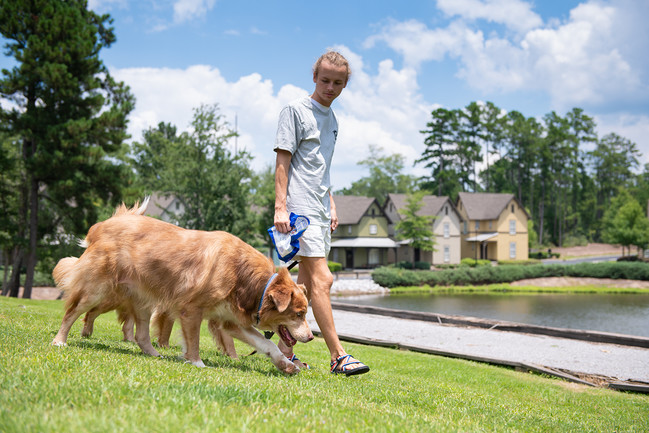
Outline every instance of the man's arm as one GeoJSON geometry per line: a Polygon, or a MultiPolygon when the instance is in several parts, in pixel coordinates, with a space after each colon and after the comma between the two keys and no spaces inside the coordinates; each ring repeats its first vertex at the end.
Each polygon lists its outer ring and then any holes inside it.
{"type": "Polygon", "coordinates": [[[288,179],[288,175],[292,154],[288,151],[277,149],[276,154],[275,187],[275,207],[274,224],[278,231],[284,233],[288,233],[290,230],[290,220],[286,205],[287,197],[288,179]]]}
{"type": "Polygon", "coordinates": [[[335,231],[338,226],[338,220],[336,208],[333,197],[333,196],[330,190],[329,194],[330,196],[330,212],[331,218],[330,227],[332,232],[335,231]]]}

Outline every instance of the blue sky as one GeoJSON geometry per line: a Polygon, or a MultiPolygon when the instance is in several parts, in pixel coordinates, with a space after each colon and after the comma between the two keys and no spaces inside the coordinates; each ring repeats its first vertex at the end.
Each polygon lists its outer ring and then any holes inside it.
{"type": "Polygon", "coordinates": [[[422,130],[437,107],[461,108],[473,101],[491,101],[504,110],[517,110],[528,116],[542,116],[555,109],[561,115],[577,106],[596,119],[599,137],[613,131],[636,142],[642,154],[641,165],[649,161],[649,26],[644,22],[649,15],[649,0],[535,0],[329,1],[325,2],[218,0],[89,0],[90,7],[100,13],[109,13],[114,19],[117,42],[100,55],[116,78],[129,84],[138,102],[129,122],[133,140],[140,140],[143,130],[165,120],[184,130],[192,119],[192,109],[203,103],[216,103],[233,128],[236,115],[239,137],[236,143],[254,155],[253,167],[258,170],[274,162],[273,144],[278,113],[284,103],[313,91],[311,65],[328,47],[339,49],[350,61],[353,71],[352,80],[334,105],[341,126],[332,174],[336,190],[367,174],[356,163],[367,155],[368,145],[379,145],[385,152],[405,155],[409,174],[424,174],[423,168],[412,164],[424,150],[422,130]]]}

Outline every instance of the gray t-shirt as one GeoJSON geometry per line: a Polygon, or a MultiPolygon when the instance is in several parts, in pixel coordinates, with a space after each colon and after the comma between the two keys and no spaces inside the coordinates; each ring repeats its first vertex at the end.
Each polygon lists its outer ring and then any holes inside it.
{"type": "Polygon", "coordinates": [[[308,97],[304,97],[288,104],[280,113],[275,146],[275,151],[279,149],[289,151],[292,155],[288,176],[287,211],[308,217],[313,225],[328,226],[330,222],[330,201],[329,192],[331,187],[330,174],[330,168],[338,131],[338,124],[333,110],[329,107],[325,107],[308,97]]]}

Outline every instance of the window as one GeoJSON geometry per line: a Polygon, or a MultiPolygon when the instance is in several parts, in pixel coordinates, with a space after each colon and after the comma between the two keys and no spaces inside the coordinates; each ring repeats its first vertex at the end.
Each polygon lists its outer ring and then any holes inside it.
{"type": "Polygon", "coordinates": [[[379,249],[375,248],[371,248],[373,249],[369,249],[368,256],[368,264],[371,265],[378,265],[380,262],[380,253],[379,249]]]}
{"type": "Polygon", "coordinates": [[[445,206],[445,215],[448,215],[448,206],[445,206]]]}
{"type": "Polygon", "coordinates": [[[350,236],[352,233],[352,225],[348,225],[347,228],[347,232],[350,236]]]}
{"type": "Polygon", "coordinates": [[[515,211],[515,206],[513,203],[511,206],[511,212],[514,213],[515,211]]]}
{"type": "Polygon", "coordinates": [[[450,262],[450,248],[448,245],[444,245],[444,262],[446,263],[450,262]]]}
{"type": "Polygon", "coordinates": [[[446,221],[443,225],[444,234],[444,238],[449,238],[450,236],[450,224],[447,222],[446,221]]]}
{"type": "Polygon", "coordinates": [[[370,236],[371,235],[376,235],[378,233],[378,229],[376,224],[370,224],[369,229],[370,236]]]}
{"type": "Polygon", "coordinates": [[[468,225],[467,221],[464,221],[464,234],[467,234],[468,232],[468,225]]]}
{"type": "Polygon", "coordinates": [[[516,257],[516,242],[510,242],[510,259],[515,259],[516,257]]]}
{"type": "Polygon", "coordinates": [[[477,221],[475,223],[475,231],[479,231],[480,229],[480,223],[481,222],[477,221]]]}
{"type": "Polygon", "coordinates": [[[489,230],[492,230],[492,221],[490,220],[488,224],[489,228],[489,230]]]}
{"type": "Polygon", "coordinates": [[[509,223],[509,234],[511,235],[515,235],[516,233],[516,220],[510,220],[509,223]]]}

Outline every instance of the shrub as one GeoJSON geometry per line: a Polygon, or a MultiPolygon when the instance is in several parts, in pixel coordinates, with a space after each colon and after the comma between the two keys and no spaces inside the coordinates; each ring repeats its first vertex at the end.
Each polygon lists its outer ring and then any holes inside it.
{"type": "Polygon", "coordinates": [[[379,267],[373,271],[371,275],[373,280],[378,284],[384,287],[393,287],[405,285],[406,286],[418,286],[424,284],[417,274],[421,272],[404,269],[391,267],[379,267]]]}
{"type": "Polygon", "coordinates": [[[328,260],[328,265],[330,272],[340,272],[343,268],[342,264],[337,262],[329,261],[328,260]]]}
{"type": "Polygon", "coordinates": [[[482,259],[478,259],[478,260],[471,258],[465,258],[461,260],[460,266],[470,267],[487,266],[491,266],[491,261],[482,259]]]}
{"type": "Polygon", "coordinates": [[[488,266],[479,266],[474,268],[467,266],[463,266],[456,269],[448,269],[433,271],[419,271],[387,267],[378,268],[372,272],[372,279],[378,284],[385,287],[431,285],[474,285],[506,283],[525,279],[562,276],[625,279],[649,281],[649,264],[641,262],[605,262],[603,263],[584,263],[572,265],[551,264],[553,265],[533,264],[528,266],[506,265],[496,267],[488,266]]]}

